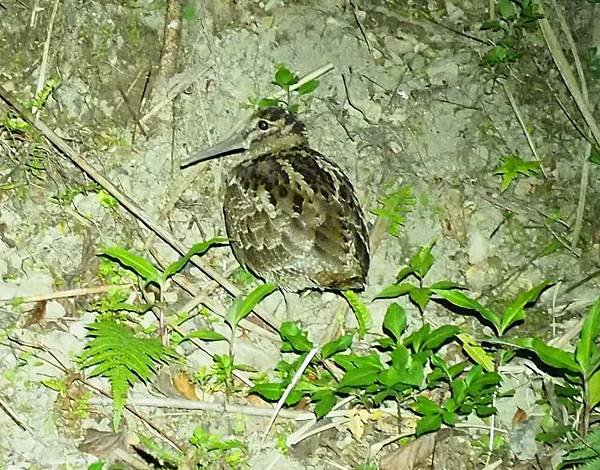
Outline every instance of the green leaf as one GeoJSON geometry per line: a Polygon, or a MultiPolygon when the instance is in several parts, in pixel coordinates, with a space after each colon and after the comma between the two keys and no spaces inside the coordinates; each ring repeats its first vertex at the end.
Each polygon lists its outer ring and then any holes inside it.
{"type": "Polygon", "coordinates": [[[442,414],[442,419],[445,424],[449,426],[453,426],[456,424],[457,418],[457,414],[451,411],[444,411],[442,414]]]}
{"type": "Polygon", "coordinates": [[[505,309],[501,319],[501,325],[498,333],[501,335],[514,323],[524,319],[525,314],[524,309],[527,304],[535,302],[543,290],[552,283],[548,281],[544,281],[526,292],[519,294],[515,300],[505,309]]]}
{"type": "Polygon", "coordinates": [[[583,324],[579,340],[577,344],[576,353],[576,361],[580,364],[583,371],[585,379],[589,378],[595,371],[598,362],[599,350],[596,344],[596,340],[600,331],[600,297],[591,307],[587,313],[583,324]]]}
{"type": "Polygon", "coordinates": [[[105,462],[103,461],[98,461],[91,464],[87,467],[87,470],[103,470],[105,465],[105,462]]]}
{"type": "Polygon", "coordinates": [[[516,177],[520,175],[528,177],[537,175],[540,171],[540,164],[536,161],[525,161],[518,155],[511,155],[502,157],[502,164],[493,174],[499,174],[503,176],[501,187],[501,192],[504,192],[510,185],[516,177]]]}
{"type": "Polygon", "coordinates": [[[401,373],[406,370],[406,369],[409,364],[410,359],[410,354],[407,348],[403,344],[398,344],[392,352],[391,357],[393,367],[397,369],[401,373]]]}
{"type": "Polygon", "coordinates": [[[450,402],[448,402],[447,409],[451,409],[454,410],[460,405],[464,402],[467,396],[467,386],[464,379],[456,379],[451,382],[450,386],[451,386],[454,408],[450,408],[450,402]]]}
{"type": "Polygon", "coordinates": [[[210,248],[215,245],[219,245],[226,244],[228,240],[222,237],[216,237],[209,240],[202,242],[193,245],[184,256],[167,266],[163,273],[163,279],[168,279],[175,274],[181,271],[194,255],[199,255],[198,256],[203,254],[210,248]]]}
{"type": "Polygon", "coordinates": [[[457,326],[451,325],[444,325],[432,331],[425,341],[423,345],[424,349],[436,350],[448,339],[456,335],[460,330],[457,326]]]}
{"type": "Polygon", "coordinates": [[[389,226],[388,230],[391,236],[398,237],[400,228],[404,223],[405,215],[413,209],[416,200],[413,196],[411,186],[407,185],[403,185],[396,191],[388,194],[376,200],[382,207],[372,210],[372,213],[380,217],[389,221],[389,226]]]}
{"type": "Polygon", "coordinates": [[[494,368],[494,361],[492,357],[480,346],[474,338],[469,335],[463,333],[456,336],[462,342],[464,351],[472,358],[475,363],[481,365],[487,372],[493,372],[494,368]]]}
{"type": "Polygon", "coordinates": [[[421,312],[423,312],[428,304],[431,297],[431,293],[430,289],[421,287],[413,287],[409,292],[409,296],[412,301],[416,304],[421,312]]]}
{"type": "Polygon", "coordinates": [[[280,103],[280,100],[275,98],[261,98],[256,104],[256,105],[259,109],[263,109],[273,107],[278,107],[280,103]]]}
{"type": "Polygon", "coordinates": [[[402,378],[403,378],[400,372],[394,367],[391,367],[384,370],[378,374],[377,379],[380,383],[390,388],[401,382],[402,378]]]}
{"type": "Polygon", "coordinates": [[[461,289],[462,287],[458,284],[452,281],[446,280],[442,280],[429,285],[429,289],[433,290],[434,289],[448,290],[461,289]]]}
{"type": "Polygon", "coordinates": [[[154,374],[157,364],[162,363],[167,363],[168,359],[178,357],[174,351],[163,346],[158,339],[135,336],[133,330],[115,321],[103,318],[99,318],[93,323],[87,326],[89,341],[79,358],[82,368],[90,368],[90,376],[101,376],[107,378],[110,384],[113,401],[113,426],[116,432],[119,428],[123,411],[130,386],[141,380],[147,382],[154,374]]]}
{"type": "Polygon", "coordinates": [[[319,396],[319,399],[314,409],[317,419],[324,417],[335,405],[337,401],[335,396],[333,392],[329,391],[319,396]]]}
{"type": "Polygon", "coordinates": [[[589,404],[591,410],[600,402],[600,371],[596,371],[590,378],[588,382],[589,396],[589,404]]]}
{"type": "Polygon", "coordinates": [[[347,334],[329,342],[324,345],[321,349],[321,354],[323,359],[326,359],[333,355],[346,350],[352,345],[352,335],[347,334]]]}
{"type": "Polygon", "coordinates": [[[358,333],[360,338],[363,338],[364,336],[372,326],[372,318],[368,309],[356,292],[349,290],[342,291],[342,293],[351,307],[355,315],[358,325],[358,333]]]}
{"type": "Polygon", "coordinates": [[[182,18],[187,21],[192,22],[196,20],[198,16],[196,11],[194,7],[191,5],[187,5],[183,7],[182,12],[182,18]]]}
{"type": "Polygon", "coordinates": [[[466,361],[462,361],[460,362],[455,364],[449,367],[448,371],[450,375],[453,379],[460,375],[467,367],[470,364],[466,361]]]}
{"type": "Polygon", "coordinates": [[[497,411],[496,407],[490,406],[476,406],[475,409],[476,415],[481,418],[485,418],[490,416],[496,413],[497,411]]]}
{"type": "Polygon", "coordinates": [[[400,342],[402,333],[403,333],[407,325],[407,316],[405,311],[398,303],[393,303],[388,306],[383,322],[383,328],[385,333],[397,342],[400,342]]]}
{"type": "Polygon", "coordinates": [[[536,338],[516,338],[511,341],[517,346],[532,351],[546,364],[552,367],[566,371],[582,374],[583,372],[580,366],[575,360],[574,354],[555,347],[549,346],[536,338]]]}
{"type": "Polygon", "coordinates": [[[247,295],[243,297],[236,298],[227,313],[226,318],[227,323],[233,328],[237,327],[238,323],[250,313],[254,308],[259,303],[267,296],[277,290],[277,286],[272,283],[267,283],[260,285],[247,295]]]}
{"type": "Polygon", "coordinates": [[[414,286],[408,283],[401,283],[399,284],[392,284],[388,286],[375,296],[374,299],[395,298],[407,294],[414,286]]]}
{"type": "Polygon", "coordinates": [[[498,329],[501,324],[501,319],[494,311],[480,304],[475,300],[469,297],[460,291],[456,290],[432,289],[432,292],[441,298],[446,300],[452,304],[461,308],[475,311],[481,314],[486,319],[489,321],[498,329]]]}
{"type": "Polygon", "coordinates": [[[277,64],[276,67],[275,79],[274,84],[275,84],[286,90],[292,85],[296,83],[297,79],[293,73],[283,64],[277,64]]]}
{"type": "Polygon", "coordinates": [[[516,61],[520,56],[517,52],[506,46],[498,45],[493,48],[486,53],[483,59],[483,64],[487,65],[492,67],[497,65],[516,61]]]}
{"type": "Polygon", "coordinates": [[[432,249],[436,242],[435,241],[428,245],[420,247],[416,254],[411,257],[409,264],[413,271],[415,275],[421,279],[424,278],[429,271],[435,259],[431,253],[432,249]]]}
{"type": "Polygon", "coordinates": [[[280,399],[285,389],[284,385],[280,383],[261,383],[253,386],[249,391],[249,393],[257,394],[263,397],[268,400],[275,401],[280,399]]]}
{"type": "Polygon", "coordinates": [[[506,20],[510,20],[516,17],[517,13],[516,8],[514,4],[511,0],[500,0],[499,3],[498,10],[501,17],[506,20]]]}
{"type": "Polygon", "coordinates": [[[441,428],[442,420],[442,414],[436,414],[422,417],[417,423],[416,430],[416,435],[417,437],[429,432],[436,431],[441,428]]]}
{"type": "Polygon", "coordinates": [[[365,368],[372,368],[382,371],[384,367],[381,362],[380,357],[377,353],[374,352],[366,356],[363,356],[355,354],[338,354],[332,357],[332,360],[338,365],[345,370],[348,370],[356,367],[365,368]]]}
{"type": "Polygon", "coordinates": [[[400,374],[402,375],[401,382],[405,384],[410,385],[416,388],[421,388],[424,382],[425,378],[425,371],[424,364],[420,361],[413,361],[413,363],[409,366],[404,374],[400,374]]]}
{"type": "Polygon", "coordinates": [[[144,280],[146,284],[153,283],[160,285],[160,274],[150,261],[121,247],[115,246],[104,249],[99,253],[101,255],[115,260],[125,267],[129,269],[144,280]]]}
{"type": "Polygon", "coordinates": [[[400,283],[403,280],[410,275],[413,274],[413,268],[410,266],[406,266],[402,268],[401,268],[396,277],[396,284],[400,283]]]}
{"type": "Polygon", "coordinates": [[[430,376],[439,374],[443,374],[439,377],[436,377],[436,380],[440,378],[446,378],[450,380],[451,378],[447,362],[443,358],[436,354],[431,354],[430,358],[431,364],[437,368],[428,375],[428,381],[430,376]],[[437,371],[436,374],[433,373],[437,371]]]}
{"type": "Polygon", "coordinates": [[[593,146],[591,151],[590,154],[589,161],[594,164],[599,165],[600,165],[600,147],[596,146],[593,146]]]}
{"type": "Polygon", "coordinates": [[[183,337],[180,342],[193,339],[198,339],[204,341],[230,341],[226,337],[215,331],[206,329],[199,329],[193,331],[189,334],[183,337]]]}
{"type": "Polygon", "coordinates": [[[443,410],[439,405],[430,399],[422,395],[417,397],[416,402],[412,407],[412,408],[416,413],[427,416],[428,415],[440,414],[443,410]]]}
{"type": "Polygon", "coordinates": [[[280,329],[280,335],[284,342],[282,346],[282,352],[290,352],[305,353],[309,351],[313,348],[313,343],[308,338],[306,333],[294,322],[286,321],[281,324],[280,329]]]}
{"type": "Polygon", "coordinates": [[[421,350],[422,345],[428,336],[430,332],[430,325],[426,322],[420,329],[415,331],[405,338],[403,343],[406,347],[412,345],[413,351],[418,352],[421,350]]]}
{"type": "Polygon", "coordinates": [[[303,84],[296,89],[296,92],[300,95],[305,95],[311,93],[315,90],[316,90],[319,85],[319,81],[315,79],[313,79],[303,84]]]}
{"type": "Polygon", "coordinates": [[[339,383],[339,388],[348,387],[363,387],[374,383],[380,371],[374,368],[361,367],[359,368],[354,368],[347,371],[342,378],[339,383]]]}

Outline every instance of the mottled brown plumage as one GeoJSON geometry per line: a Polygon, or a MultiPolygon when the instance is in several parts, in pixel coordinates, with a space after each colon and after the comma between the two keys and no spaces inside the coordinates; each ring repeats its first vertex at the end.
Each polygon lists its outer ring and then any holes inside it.
{"type": "Polygon", "coordinates": [[[309,147],[304,124],[292,114],[281,108],[268,108],[256,111],[242,131],[185,162],[183,166],[236,150],[244,149],[247,158],[232,169],[227,178],[223,208],[227,233],[237,260],[260,277],[290,291],[299,291],[307,289],[329,289],[338,290],[363,288],[369,265],[368,234],[364,216],[351,183],[341,169],[332,161],[309,147]]]}

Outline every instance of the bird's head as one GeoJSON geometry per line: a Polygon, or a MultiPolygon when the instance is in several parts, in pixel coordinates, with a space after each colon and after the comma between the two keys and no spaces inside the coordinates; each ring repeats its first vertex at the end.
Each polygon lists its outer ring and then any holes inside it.
{"type": "Polygon", "coordinates": [[[270,107],[256,110],[239,131],[235,131],[226,139],[208,148],[201,151],[181,164],[184,167],[209,159],[233,153],[246,151],[250,157],[273,153],[292,148],[307,145],[307,134],[304,124],[292,113],[282,108],[276,107],[270,107]]]}

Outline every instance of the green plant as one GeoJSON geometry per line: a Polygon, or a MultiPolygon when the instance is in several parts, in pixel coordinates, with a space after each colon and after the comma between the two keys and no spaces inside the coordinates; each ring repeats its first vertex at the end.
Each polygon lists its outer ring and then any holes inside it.
{"type": "Polygon", "coordinates": [[[594,470],[600,468],[600,427],[596,429],[583,438],[579,438],[576,442],[567,447],[566,452],[558,469],[577,466],[575,467],[580,470],[594,470]]]}
{"type": "Polygon", "coordinates": [[[501,314],[496,312],[463,293],[463,288],[453,281],[441,280],[427,286],[423,286],[423,279],[429,272],[435,260],[431,252],[435,242],[429,245],[420,247],[415,255],[410,258],[409,264],[400,270],[394,283],[388,286],[376,295],[375,299],[394,298],[407,295],[414,304],[423,312],[431,300],[444,301],[463,310],[476,312],[493,326],[497,335],[502,336],[511,326],[525,318],[525,307],[536,301],[542,291],[550,285],[550,281],[544,281],[525,293],[521,293],[501,314]],[[418,280],[418,286],[404,281],[411,275],[418,280]]]}
{"type": "MultiPolygon", "coordinates": [[[[407,320],[406,314],[400,305],[393,303],[388,307],[382,329],[387,336],[376,341],[372,346],[381,351],[363,355],[348,352],[352,344],[352,336],[344,335],[322,346],[300,380],[287,398],[286,405],[291,406],[307,397],[315,404],[314,411],[318,418],[325,416],[335,405],[340,397],[354,396],[359,403],[368,406],[377,406],[387,399],[394,399],[401,406],[414,409],[418,413],[423,415],[417,426],[417,435],[440,428],[442,421],[449,425],[455,424],[459,416],[465,416],[474,411],[480,416],[486,416],[494,411],[491,405],[493,394],[500,382],[499,374],[486,372],[479,366],[469,368],[466,362],[449,365],[436,353],[445,343],[452,340],[459,331],[458,327],[446,325],[433,329],[428,323],[410,334],[406,334],[407,320]],[[449,385],[453,394],[439,407],[427,398],[428,390],[449,385]],[[339,379],[331,373],[326,361],[331,361],[344,372],[339,379]]],[[[287,322],[281,325],[282,353],[293,353],[299,356],[290,362],[281,359],[275,368],[279,381],[264,381],[255,385],[250,391],[270,400],[279,400],[296,371],[314,345],[295,323],[287,322]]]]}
{"type": "Polygon", "coordinates": [[[190,439],[190,443],[196,448],[196,461],[200,468],[213,468],[220,463],[227,465],[227,468],[238,469],[248,468],[247,457],[247,449],[245,444],[241,441],[237,439],[225,439],[217,435],[209,433],[202,428],[197,428],[190,439]]]}
{"type": "Polygon", "coordinates": [[[535,0],[498,0],[498,18],[485,22],[480,29],[500,32],[500,37],[495,41],[495,45],[486,52],[481,63],[490,68],[497,74],[506,74],[510,64],[520,59],[523,54],[525,34],[536,26],[536,21],[543,17],[535,0]]]}
{"type": "Polygon", "coordinates": [[[76,196],[80,194],[86,195],[90,193],[97,193],[102,190],[101,186],[96,183],[90,183],[83,185],[78,185],[67,189],[54,195],[50,199],[50,201],[57,204],[62,206],[66,206],[72,204],[76,196]]]}
{"type": "MultiPolygon", "coordinates": [[[[35,109],[41,109],[44,107],[52,93],[60,85],[60,81],[56,78],[50,78],[45,84],[41,91],[37,93],[34,97],[25,102],[25,107],[28,111],[32,111],[35,109]]],[[[25,120],[9,112],[4,117],[0,122],[0,127],[3,127],[7,130],[13,132],[25,133],[32,130],[32,126],[25,120]]]]}
{"type": "Polygon", "coordinates": [[[110,383],[113,402],[113,428],[118,431],[121,420],[122,414],[129,388],[139,380],[147,382],[153,374],[158,363],[165,363],[170,359],[179,357],[175,352],[163,346],[158,339],[135,335],[133,330],[108,318],[100,318],[87,327],[90,340],[86,346],[80,357],[81,368],[92,368],[90,375],[106,377],[110,383]]]}
{"type": "MultiPolygon", "coordinates": [[[[298,403],[302,398],[309,399],[314,405],[316,417],[323,417],[332,409],[341,397],[352,396],[365,406],[377,406],[387,399],[394,399],[401,409],[411,409],[421,416],[417,426],[417,434],[434,431],[443,424],[451,426],[464,416],[474,413],[481,417],[487,417],[494,413],[493,401],[503,378],[496,372],[497,367],[510,360],[516,352],[502,347],[509,342],[503,337],[511,327],[524,319],[526,307],[536,301],[541,292],[551,284],[545,281],[520,294],[499,313],[470,297],[455,282],[443,280],[427,285],[423,281],[434,264],[433,243],[422,247],[411,257],[408,265],[400,269],[396,281],[377,295],[375,299],[407,297],[423,312],[432,300],[459,313],[473,312],[494,328],[495,336],[475,338],[453,325],[445,325],[435,328],[425,321],[420,328],[407,334],[407,316],[401,305],[392,302],[387,308],[382,327],[385,336],[371,343],[371,354],[363,355],[351,353],[353,335],[344,335],[321,347],[285,401],[288,406],[298,403]],[[448,363],[439,353],[439,349],[448,342],[456,342],[460,344],[470,360],[448,363]],[[328,363],[333,363],[342,370],[342,375],[338,377],[328,363]],[[435,402],[430,396],[441,396],[435,402]],[[417,282],[408,282],[412,276],[417,282]]],[[[281,352],[297,355],[293,360],[280,360],[275,369],[276,380],[262,378],[250,391],[270,400],[279,400],[308,353],[315,347],[304,330],[291,321],[281,325],[280,333],[282,340],[281,352]]],[[[369,309],[361,303],[360,309],[369,309]]]]}
{"type": "Polygon", "coordinates": [[[509,156],[505,156],[501,158],[502,163],[496,170],[494,174],[502,175],[501,192],[504,192],[519,175],[526,177],[534,176],[540,173],[540,164],[536,161],[525,161],[518,155],[511,155],[509,156]]]}
{"type": "Polygon", "coordinates": [[[216,237],[207,241],[201,242],[192,246],[185,255],[180,258],[166,267],[165,271],[160,271],[147,259],[119,246],[109,247],[101,251],[100,255],[115,260],[125,268],[135,273],[139,278],[141,282],[141,287],[144,288],[151,284],[155,285],[162,291],[165,287],[166,281],[183,269],[193,256],[198,256],[203,254],[212,246],[224,244],[227,240],[221,237],[216,237]]]}
{"type": "Polygon", "coordinates": [[[315,91],[319,84],[318,80],[314,79],[306,82],[301,85],[296,87],[299,82],[299,76],[293,72],[284,64],[276,64],[275,69],[274,79],[271,83],[275,85],[285,92],[286,99],[282,99],[269,97],[258,98],[252,97],[248,99],[247,107],[254,108],[259,108],[276,107],[280,106],[284,107],[291,112],[297,112],[298,108],[298,100],[309,95],[315,91]]]}
{"type": "Polygon", "coordinates": [[[579,424],[580,433],[584,436],[588,434],[592,410],[600,403],[600,346],[596,343],[600,334],[600,298],[598,298],[587,313],[577,342],[575,352],[566,351],[549,345],[537,338],[531,337],[516,338],[511,342],[516,346],[534,353],[538,359],[555,370],[557,375],[563,378],[568,386],[578,390],[582,405],[581,420],[579,424]]]}
{"type": "Polygon", "coordinates": [[[388,231],[394,238],[398,236],[400,227],[404,224],[404,218],[406,214],[412,210],[415,204],[415,199],[412,193],[412,187],[408,185],[403,185],[397,190],[383,196],[376,201],[382,206],[370,212],[389,221],[389,226],[388,231]]]}
{"type": "Polygon", "coordinates": [[[435,260],[431,252],[436,242],[430,244],[419,248],[417,252],[411,257],[407,266],[402,267],[396,277],[396,281],[390,285],[386,287],[373,298],[378,299],[396,298],[402,296],[408,295],[409,299],[418,307],[421,313],[425,310],[431,299],[434,290],[454,290],[460,288],[457,284],[453,282],[445,280],[439,281],[427,286],[423,286],[423,280],[431,268],[435,260]],[[417,279],[417,285],[405,281],[410,277],[417,279]]]}
{"type": "MultiPolygon", "coordinates": [[[[123,290],[115,290],[102,299],[96,307],[105,314],[88,327],[90,340],[80,357],[81,368],[91,368],[91,376],[105,376],[110,382],[113,401],[113,424],[116,431],[119,426],[129,387],[139,380],[146,381],[154,374],[157,365],[179,357],[171,349],[162,345],[160,341],[128,327],[120,320],[131,313],[142,314],[157,306],[162,305],[148,302],[133,304],[126,302],[129,293],[123,290]]],[[[159,288],[161,299],[169,278],[178,273],[193,256],[204,254],[210,247],[226,242],[224,238],[215,238],[194,245],[184,256],[172,263],[163,272],[156,269],[151,262],[138,255],[118,246],[107,248],[101,252],[101,256],[117,261],[120,265],[137,276],[142,292],[151,284],[159,288]]],[[[200,331],[191,336],[208,340],[226,339],[217,333],[210,331],[200,331]]],[[[120,275],[114,271],[114,266],[104,264],[104,275],[120,281],[120,275]]],[[[164,326],[163,309],[160,309],[161,326],[164,326]]],[[[167,334],[161,328],[161,334],[167,334]]]]}

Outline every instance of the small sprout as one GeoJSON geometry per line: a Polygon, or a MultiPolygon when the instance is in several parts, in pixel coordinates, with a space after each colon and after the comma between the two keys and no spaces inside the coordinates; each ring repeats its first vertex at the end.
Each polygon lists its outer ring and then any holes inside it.
{"type": "Polygon", "coordinates": [[[277,64],[276,67],[275,79],[272,83],[278,86],[284,90],[288,91],[290,87],[298,82],[298,77],[293,73],[289,70],[285,64],[277,64]]]}
{"type": "Polygon", "coordinates": [[[494,174],[499,174],[503,175],[502,177],[501,192],[503,192],[507,189],[518,175],[528,177],[537,175],[540,171],[540,163],[533,161],[525,161],[518,155],[511,155],[509,156],[502,157],[502,165],[496,170],[494,174]]]}
{"type": "Polygon", "coordinates": [[[191,22],[195,21],[198,17],[197,11],[196,10],[193,5],[189,5],[184,6],[182,10],[182,18],[186,21],[191,22]]]}
{"type": "Polygon", "coordinates": [[[103,189],[98,191],[97,195],[98,201],[103,208],[110,209],[115,209],[118,205],[118,201],[105,190],[103,189]]]}
{"type": "Polygon", "coordinates": [[[295,99],[304,97],[314,92],[317,88],[319,84],[318,80],[314,79],[297,86],[299,82],[299,76],[292,71],[284,64],[275,64],[275,73],[274,78],[271,83],[278,87],[286,93],[285,99],[281,99],[273,97],[264,97],[260,98],[254,97],[249,97],[247,103],[241,107],[255,109],[262,109],[270,107],[282,107],[293,113],[298,111],[299,106],[295,99]]]}

